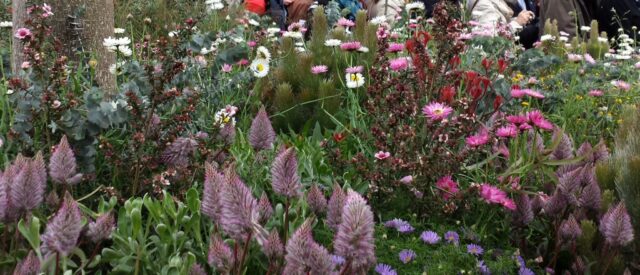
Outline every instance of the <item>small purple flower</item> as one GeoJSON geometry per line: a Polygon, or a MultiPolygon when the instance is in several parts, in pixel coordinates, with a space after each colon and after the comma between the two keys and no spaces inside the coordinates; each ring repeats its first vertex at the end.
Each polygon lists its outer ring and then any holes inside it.
{"type": "Polygon", "coordinates": [[[397,228],[397,231],[401,233],[410,233],[414,231],[414,229],[410,224],[406,224],[397,228]]]}
{"type": "Polygon", "coordinates": [[[454,231],[449,231],[444,234],[444,236],[445,240],[449,243],[451,243],[455,245],[458,245],[459,243],[459,234],[454,231]]]}
{"type": "Polygon", "coordinates": [[[381,263],[376,266],[375,271],[380,275],[397,275],[397,272],[390,266],[386,264],[381,263]]]}
{"type": "Polygon", "coordinates": [[[518,275],[535,275],[535,274],[531,269],[524,267],[523,267],[519,269],[518,275]]]}
{"type": "Polygon", "coordinates": [[[417,255],[416,254],[413,250],[408,249],[404,249],[399,253],[399,257],[401,261],[405,264],[406,264],[414,260],[417,255]]]}
{"type": "Polygon", "coordinates": [[[226,73],[231,72],[233,68],[232,65],[228,64],[224,63],[226,64],[223,64],[222,69],[222,71],[226,73]]]}
{"type": "Polygon", "coordinates": [[[467,252],[470,254],[477,256],[482,255],[484,251],[482,247],[476,244],[468,244],[467,247],[467,252]]]}
{"type": "Polygon", "coordinates": [[[420,237],[425,243],[430,244],[437,244],[441,239],[441,238],[436,232],[432,231],[423,231],[420,237]]]}
{"type": "Polygon", "coordinates": [[[485,264],[482,260],[478,262],[477,266],[479,270],[482,275],[490,275],[491,273],[489,269],[485,264]]]}

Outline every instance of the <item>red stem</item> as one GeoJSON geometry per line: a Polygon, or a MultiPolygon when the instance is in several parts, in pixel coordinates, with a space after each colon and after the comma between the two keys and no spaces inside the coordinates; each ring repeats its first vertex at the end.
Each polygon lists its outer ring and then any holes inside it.
{"type": "Polygon", "coordinates": [[[238,267],[237,274],[240,275],[241,275],[242,268],[244,264],[245,258],[247,254],[249,249],[249,245],[252,237],[252,233],[249,233],[245,242],[245,243],[242,256],[241,257],[240,264],[238,267]]]}

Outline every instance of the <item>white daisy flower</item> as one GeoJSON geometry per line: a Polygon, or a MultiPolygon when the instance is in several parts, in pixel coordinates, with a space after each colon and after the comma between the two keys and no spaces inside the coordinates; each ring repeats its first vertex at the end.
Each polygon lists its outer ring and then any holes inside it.
{"type": "Polygon", "coordinates": [[[260,59],[265,59],[268,61],[272,60],[271,59],[271,54],[267,48],[263,46],[259,46],[256,53],[257,57],[255,58],[260,59]]]}
{"type": "Polygon", "coordinates": [[[118,46],[118,42],[116,38],[108,37],[103,40],[103,46],[106,47],[111,50],[115,50],[115,46],[116,48],[118,46]]]}
{"type": "Polygon", "coordinates": [[[336,47],[341,45],[342,43],[342,41],[337,39],[329,39],[324,42],[325,46],[332,47],[336,47]]]}
{"type": "Polygon", "coordinates": [[[121,38],[117,38],[116,41],[117,45],[123,46],[121,45],[127,45],[131,43],[131,41],[129,37],[123,37],[121,38]]]}
{"type": "Polygon", "coordinates": [[[10,95],[14,93],[14,90],[10,89],[9,88],[6,92],[7,95],[10,95]]]}
{"type": "Polygon", "coordinates": [[[303,38],[303,34],[300,32],[294,32],[286,31],[285,33],[284,31],[283,37],[290,37],[296,39],[301,39],[303,38]]]}
{"type": "Polygon", "coordinates": [[[369,48],[363,46],[361,47],[356,51],[360,52],[365,53],[369,52],[369,48]]]}
{"type": "Polygon", "coordinates": [[[260,25],[259,22],[255,21],[257,20],[251,19],[248,21],[249,24],[254,26],[258,26],[260,25]]]}
{"type": "Polygon", "coordinates": [[[0,28],[12,28],[13,25],[11,21],[4,21],[0,22],[0,28]]]}
{"type": "Polygon", "coordinates": [[[608,43],[608,39],[604,37],[598,37],[598,42],[604,43],[608,43]]]}
{"type": "Polygon", "coordinates": [[[127,57],[132,55],[132,51],[130,47],[126,45],[120,45],[122,46],[118,46],[117,50],[125,56],[127,56],[127,57]]]}
{"type": "Polygon", "coordinates": [[[256,58],[258,59],[254,59],[250,66],[250,69],[255,77],[260,78],[266,77],[269,71],[269,64],[268,60],[260,58],[256,58]]]}
{"type": "Polygon", "coordinates": [[[584,32],[588,32],[592,29],[591,28],[590,26],[582,26],[581,25],[580,30],[584,32]]]}
{"type": "Polygon", "coordinates": [[[365,82],[363,75],[360,73],[347,73],[345,77],[346,77],[346,84],[348,88],[353,89],[363,86],[365,82]]]}
{"type": "Polygon", "coordinates": [[[558,39],[561,41],[566,42],[570,39],[568,37],[562,36],[558,39]]]}
{"type": "Polygon", "coordinates": [[[272,36],[280,32],[282,30],[279,28],[267,28],[267,33],[272,36]]]}
{"type": "Polygon", "coordinates": [[[560,31],[559,34],[561,36],[567,36],[568,38],[569,35],[570,34],[563,31],[560,31]]]}
{"type": "Polygon", "coordinates": [[[306,51],[305,48],[301,47],[295,47],[296,52],[301,53],[306,51]]]}
{"type": "Polygon", "coordinates": [[[178,32],[176,31],[172,31],[168,33],[168,36],[172,38],[176,36],[177,34],[178,36],[178,32]]]}
{"type": "Polygon", "coordinates": [[[550,41],[548,40],[552,41],[555,40],[555,36],[547,34],[546,35],[542,35],[540,38],[540,41],[544,42],[545,41],[550,41]]]}
{"type": "Polygon", "coordinates": [[[125,32],[125,29],[121,28],[115,28],[114,31],[115,34],[121,34],[125,32]]]}
{"type": "Polygon", "coordinates": [[[424,10],[425,8],[425,7],[424,3],[420,2],[414,2],[406,4],[405,8],[407,12],[408,12],[414,9],[424,10]]]}
{"type": "Polygon", "coordinates": [[[372,24],[379,25],[386,22],[386,16],[377,16],[373,18],[370,21],[372,24]]]}

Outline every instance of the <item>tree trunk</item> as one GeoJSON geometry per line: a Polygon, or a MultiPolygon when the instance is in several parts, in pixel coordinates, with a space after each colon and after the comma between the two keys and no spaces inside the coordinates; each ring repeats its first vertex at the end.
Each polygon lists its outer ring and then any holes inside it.
{"type": "Polygon", "coordinates": [[[19,73],[21,69],[21,65],[23,61],[23,42],[13,36],[16,30],[24,26],[24,23],[27,17],[26,8],[25,4],[26,0],[12,0],[12,20],[13,28],[11,33],[12,37],[12,45],[11,64],[12,72],[14,75],[19,73]]]}
{"type": "Polygon", "coordinates": [[[53,7],[54,32],[55,36],[59,38],[64,46],[65,54],[73,61],[86,63],[89,59],[94,59],[98,62],[95,68],[95,81],[108,96],[115,95],[116,86],[116,81],[115,76],[109,72],[109,67],[116,62],[115,53],[108,51],[103,45],[104,38],[114,35],[114,0],[54,0],[49,4],[53,7]]]}

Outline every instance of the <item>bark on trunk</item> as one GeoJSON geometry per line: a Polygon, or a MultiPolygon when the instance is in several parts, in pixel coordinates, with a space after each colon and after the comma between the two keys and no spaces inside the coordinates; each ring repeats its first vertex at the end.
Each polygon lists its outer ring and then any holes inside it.
{"type": "Polygon", "coordinates": [[[53,9],[54,17],[54,34],[60,39],[64,46],[65,54],[72,60],[78,62],[85,62],[90,59],[94,59],[98,62],[95,68],[95,80],[97,83],[107,95],[115,95],[116,86],[116,80],[114,75],[109,72],[109,67],[116,62],[115,53],[108,51],[103,45],[104,38],[114,35],[114,0],[55,0],[50,3],[53,9]]]}
{"type": "Polygon", "coordinates": [[[26,10],[25,0],[12,0],[12,17],[13,31],[11,32],[12,36],[12,45],[11,64],[12,72],[14,75],[19,73],[21,69],[21,65],[23,61],[23,45],[21,41],[13,36],[13,33],[18,29],[24,26],[24,23],[27,17],[26,10]]]}

